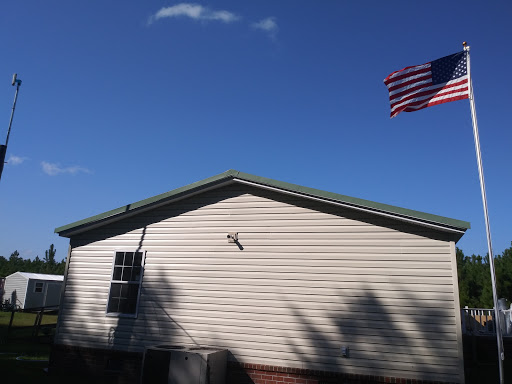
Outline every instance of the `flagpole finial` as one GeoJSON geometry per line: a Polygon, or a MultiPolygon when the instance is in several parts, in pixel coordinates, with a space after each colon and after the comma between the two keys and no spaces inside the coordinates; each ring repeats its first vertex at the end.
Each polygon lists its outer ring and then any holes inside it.
{"type": "Polygon", "coordinates": [[[465,51],[469,49],[469,46],[468,46],[466,41],[465,40],[462,44],[463,46],[463,50],[465,51]]]}

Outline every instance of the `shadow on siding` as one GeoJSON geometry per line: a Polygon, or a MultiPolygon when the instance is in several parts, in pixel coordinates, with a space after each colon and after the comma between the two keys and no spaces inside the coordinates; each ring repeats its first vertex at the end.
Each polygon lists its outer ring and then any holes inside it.
{"type": "MultiPolygon", "coordinates": [[[[172,309],[179,305],[175,299],[175,289],[165,273],[160,271],[152,263],[152,259],[146,257],[137,314],[137,318],[120,317],[116,326],[110,328],[108,337],[109,345],[112,349],[143,351],[145,347],[162,344],[174,344],[174,340],[177,336],[182,340],[184,335],[189,344],[198,344],[191,334],[173,318],[172,309]],[[145,282],[145,275],[151,275],[151,283],[145,282]]],[[[144,227],[136,252],[144,250],[144,240],[146,232],[146,227],[144,227]]],[[[118,371],[123,371],[122,366],[118,371]]]]}
{"type": "MultiPolygon", "coordinates": [[[[176,304],[174,292],[175,290],[165,274],[152,265],[152,259],[146,257],[137,314],[137,318],[124,317],[120,317],[116,326],[110,328],[109,335],[109,345],[115,349],[132,349],[141,350],[145,347],[158,344],[167,343],[165,344],[173,343],[174,332],[180,333],[189,339],[190,343],[197,344],[193,337],[172,316],[170,308],[174,308],[176,304]],[[144,276],[149,273],[153,282],[152,284],[144,283],[144,276]],[[155,279],[155,275],[159,276],[155,279]]],[[[135,252],[144,251],[144,241],[147,227],[145,226],[142,231],[141,237],[135,252]]]]}
{"type": "MultiPolygon", "coordinates": [[[[415,305],[419,300],[409,293],[402,292],[405,300],[411,306],[399,308],[383,304],[380,298],[362,285],[361,296],[354,298],[353,303],[341,303],[345,309],[338,311],[334,305],[328,317],[335,326],[336,333],[324,333],[314,321],[314,313],[306,313],[290,304],[290,310],[303,325],[303,331],[315,336],[310,345],[300,345],[293,339],[288,339],[298,360],[311,369],[326,369],[334,372],[352,373],[355,368],[359,373],[364,372],[368,375],[409,378],[424,380],[455,382],[458,368],[456,334],[446,332],[439,316],[430,316],[424,313],[413,313],[419,309],[415,305]],[[440,366],[451,366],[455,374],[452,378],[439,378],[440,366]],[[451,350],[442,349],[446,337],[454,339],[451,350]],[[342,347],[348,347],[348,356],[342,356],[342,347]],[[422,356],[417,352],[420,347],[424,350],[422,356]],[[394,369],[396,374],[388,373],[394,369]],[[414,322],[410,315],[415,315],[414,322]]],[[[449,321],[456,321],[453,317],[449,321]]]]}
{"type": "MultiPolygon", "coordinates": [[[[301,332],[315,336],[306,342],[300,339],[282,337],[279,341],[292,349],[294,363],[300,362],[304,368],[324,370],[330,367],[333,372],[350,373],[350,367],[361,367],[374,376],[385,370],[389,373],[389,367],[400,364],[401,377],[407,377],[407,371],[415,371],[419,365],[426,378],[437,373],[438,366],[447,364],[448,359],[443,359],[442,340],[444,336],[442,323],[425,315],[425,320],[410,321],[409,314],[413,314],[417,300],[404,283],[403,297],[409,311],[398,312],[396,308],[384,304],[378,294],[362,285],[358,296],[339,304],[339,309],[334,303],[331,312],[322,312],[322,317],[330,321],[336,331],[327,334],[314,320],[315,313],[302,309],[296,304],[290,304],[288,310],[302,327],[301,332]],[[436,359],[437,365],[427,362],[425,357],[417,353],[415,345],[428,344],[422,348],[431,348],[431,359],[436,359]],[[341,357],[340,347],[349,346],[349,357],[341,357]],[[403,316],[403,321],[397,321],[396,316],[403,316]],[[428,324],[429,331],[424,330],[428,324]]],[[[158,270],[149,257],[146,261],[145,275],[151,275],[151,284],[143,278],[137,319],[129,318],[119,318],[116,326],[110,328],[106,336],[111,349],[142,351],[146,345],[183,343],[199,344],[198,339],[216,339],[215,335],[193,336],[200,333],[192,329],[188,330],[173,318],[173,309],[180,309],[181,300],[177,300],[178,289],[172,284],[172,275],[158,270]]],[[[401,225],[388,219],[366,216],[348,209],[333,207],[302,200],[292,201],[280,194],[273,194],[250,188],[243,191],[236,190],[222,196],[203,196],[200,200],[186,201],[170,208],[161,208],[155,213],[141,213],[127,222],[111,224],[73,238],[73,247],[103,240],[132,231],[142,231],[138,249],[144,249],[145,228],[149,225],[219,201],[228,196],[250,193],[321,212],[332,214],[433,238],[439,238],[438,234],[423,228],[401,225]]],[[[240,382],[250,382],[246,374],[240,382]]],[[[114,360],[109,368],[117,368],[114,360]]],[[[231,360],[236,360],[235,356],[231,356],[231,360]]],[[[443,236],[441,240],[449,240],[443,236]]]]}

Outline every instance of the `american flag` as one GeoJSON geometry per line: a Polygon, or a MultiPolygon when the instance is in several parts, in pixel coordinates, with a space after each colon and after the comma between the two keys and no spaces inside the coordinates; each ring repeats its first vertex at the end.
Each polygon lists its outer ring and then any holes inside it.
{"type": "Polygon", "coordinates": [[[453,101],[465,99],[469,98],[469,86],[467,68],[467,59],[466,52],[464,51],[441,58],[425,64],[407,67],[401,70],[392,73],[383,80],[388,89],[391,108],[391,118],[396,117],[401,111],[411,112],[431,106],[453,101]]]}

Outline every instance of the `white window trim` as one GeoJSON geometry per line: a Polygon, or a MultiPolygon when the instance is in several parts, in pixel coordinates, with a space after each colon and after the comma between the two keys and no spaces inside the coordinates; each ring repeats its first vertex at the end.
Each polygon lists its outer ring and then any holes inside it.
{"type": "MultiPolygon", "coordinates": [[[[113,257],[111,271],[110,275],[109,288],[105,310],[105,315],[108,317],[116,317],[133,318],[137,318],[138,314],[142,284],[145,266],[146,252],[145,250],[139,249],[135,250],[131,249],[116,249],[113,253],[113,257]],[[117,252],[124,252],[122,253],[131,252],[142,252],[141,269],[139,284],[139,287],[136,306],[134,314],[129,314],[117,312],[108,312],[108,309],[110,301],[110,294],[112,287],[112,281],[118,282],[118,280],[113,280],[113,276],[114,272],[116,256],[117,252]]],[[[119,282],[123,283],[122,281],[119,282]]]]}

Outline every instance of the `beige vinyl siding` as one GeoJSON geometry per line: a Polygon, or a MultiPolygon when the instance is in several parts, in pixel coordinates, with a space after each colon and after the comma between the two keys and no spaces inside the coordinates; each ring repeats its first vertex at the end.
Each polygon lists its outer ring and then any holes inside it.
{"type": "Polygon", "coordinates": [[[453,243],[449,236],[427,228],[351,210],[241,185],[232,185],[207,192],[74,237],[71,241],[72,250],[56,343],[140,351],[146,345],[165,343],[209,344],[228,348],[236,360],[242,362],[343,372],[458,382],[462,380],[457,291],[455,286],[453,243]],[[145,267],[137,319],[105,317],[114,250],[146,250],[145,267]],[[240,247],[227,241],[227,232],[238,232],[240,247]],[[350,347],[350,358],[341,358],[340,349],[342,345],[350,347]]]}
{"type": "Polygon", "coordinates": [[[6,277],[5,281],[4,292],[3,300],[9,300],[12,304],[14,298],[17,305],[21,308],[25,308],[25,302],[27,290],[27,287],[29,279],[28,279],[19,273],[18,272],[6,277]]]}

